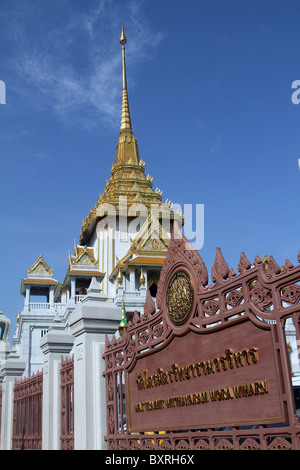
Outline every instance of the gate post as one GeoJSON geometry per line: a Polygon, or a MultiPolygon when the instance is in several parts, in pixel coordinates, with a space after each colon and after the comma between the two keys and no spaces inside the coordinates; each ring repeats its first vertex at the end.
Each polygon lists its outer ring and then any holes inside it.
{"type": "Polygon", "coordinates": [[[68,321],[71,333],[75,336],[74,351],[74,444],[75,450],[99,450],[107,448],[103,437],[106,433],[106,403],[105,380],[102,374],[104,370],[104,362],[102,358],[105,348],[105,335],[113,334],[117,331],[121,317],[121,309],[116,307],[112,302],[108,302],[106,297],[101,293],[100,283],[93,277],[85,299],[71,314],[68,321]]]}
{"type": "Polygon", "coordinates": [[[61,356],[69,354],[73,346],[74,340],[73,336],[65,330],[65,326],[61,321],[57,314],[47,333],[41,340],[40,345],[44,355],[43,372],[43,416],[42,425],[43,429],[42,436],[42,450],[60,450],[60,445],[61,417],[60,415],[61,405],[60,378],[61,356]]]}
{"type": "Polygon", "coordinates": [[[1,364],[0,372],[3,379],[2,386],[3,391],[2,394],[2,413],[1,426],[2,430],[1,435],[1,450],[11,450],[12,448],[13,425],[14,403],[14,393],[15,379],[19,378],[23,375],[25,368],[25,362],[21,361],[19,356],[17,353],[15,348],[13,348],[10,353],[6,361],[1,364]]]}

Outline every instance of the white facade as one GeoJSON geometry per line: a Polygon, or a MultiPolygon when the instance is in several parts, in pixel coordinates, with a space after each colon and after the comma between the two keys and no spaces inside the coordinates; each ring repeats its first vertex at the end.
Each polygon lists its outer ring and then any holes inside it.
{"type": "Polygon", "coordinates": [[[300,363],[299,358],[300,346],[299,341],[297,342],[296,332],[294,324],[291,318],[288,318],[285,325],[285,331],[290,359],[293,386],[300,386],[300,363]]]}
{"type": "Polygon", "coordinates": [[[124,302],[128,318],[136,311],[142,313],[146,297],[146,292],[148,288],[155,299],[159,277],[169,244],[171,229],[171,222],[174,218],[171,202],[162,203],[162,190],[152,190],[153,178],[145,175],[145,164],[140,158],[137,141],[133,134],[128,100],[125,55],[126,38],[123,29],[120,41],[122,48],[122,79],[123,83],[120,133],[117,144],[115,159],[111,171],[111,176],[97,202],[83,222],[78,245],[74,241],[74,253],[69,255],[68,269],[64,280],[60,283],[53,278],[53,271],[41,256],[28,271],[27,277],[22,281],[21,292],[24,297],[24,307],[18,316],[18,322],[13,341],[19,356],[26,364],[24,376],[42,369],[43,359],[40,342],[53,321],[56,314],[66,326],[70,315],[84,300],[92,280],[96,280],[107,303],[119,308],[121,321],[121,303],[124,302]],[[115,216],[106,221],[108,206],[109,214],[115,216]],[[151,210],[155,212],[154,218],[151,210]]]}
{"type": "MultiPolygon", "coordinates": [[[[146,291],[153,283],[157,285],[164,258],[167,251],[167,246],[163,245],[155,231],[148,233],[148,242],[155,240],[156,245],[160,244],[160,251],[145,251],[142,256],[130,253],[133,239],[138,235],[132,231],[127,234],[119,230],[118,219],[115,232],[111,227],[99,230],[100,221],[91,238],[91,246],[87,247],[76,245],[74,249],[74,255],[70,256],[69,268],[63,283],[54,280],[50,269],[45,261],[41,256],[28,271],[28,275],[22,282],[21,292],[24,296],[24,307],[18,316],[18,322],[13,341],[14,346],[21,359],[25,364],[24,377],[42,370],[43,364],[43,356],[40,346],[40,342],[47,332],[56,315],[66,324],[70,315],[81,303],[85,299],[87,290],[93,278],[98,280],[103,294],[108,302],[120,308],[120,321],[121,319],[121,305],[123,300],[129,316],[135,311],[142,313],[146,297],[146,291]],[[127,256],[129,256],[121,275],[117,262],[127,256]],[[34,301],[37,293],[43,293],[44,301],[39,297],[39,302],[34,301]]],[[[128,227],[132,229],[132,221],[128,221],[128,227]]]]}

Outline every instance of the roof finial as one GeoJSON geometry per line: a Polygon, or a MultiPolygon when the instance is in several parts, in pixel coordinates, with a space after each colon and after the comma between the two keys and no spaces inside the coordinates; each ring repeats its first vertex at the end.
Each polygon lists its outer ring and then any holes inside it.
{"type": "Polygon", "coordinates": [[[122,29],[121,33],[120,42],[123,46],[123,44],[125,45],[127,41],[124,30],[124,26],[122,24],[122,29]]]}
{"type": "Polygon", "coordinates": [[[119,332],[121,337],[122,337],[125,329],[128,328],[128,321],[125,308],[124,301],[124,297],[122,300],[122,309],[121,307],[122,314],[122,318],[119,325],[119,332]]]}
{"type": "Polygon", "coordinates": [[[127,86],[126,70],[125,57],[125,45],[127,41],[124,31],[124,26],[122,25],[121,37],[120,38],[120,43],[122,46],[122,65],[123,73],[122,71],[123,79],[123,84],[122,101],[121,124],[120,131],[127,131],[131,135],[133,134],[132,130],[128,99],[127,86]]]}

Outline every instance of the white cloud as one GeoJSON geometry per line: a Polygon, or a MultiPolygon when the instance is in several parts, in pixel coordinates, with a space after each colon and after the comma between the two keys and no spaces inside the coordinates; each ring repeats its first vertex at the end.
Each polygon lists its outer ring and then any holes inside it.
{"type": "MultiPolygon", "coordinates": [[[[19,14],[11,14],[9,18],[14,31],[13,38],[16,47],[13,57],[9,62],[12,72],[17,74],[19,81],[15,80],[15,91],[20,95],[25,106],[34,109],[50,110],[60,117],[65,123],[87,126],[96,125],[95,116],[99,117],[106,123],[115,125],[119,118],[121,90],[121,49],[119,43],[121,7],[111,0],[99,0],[82,15],[82,11],[73,9],[71,0],[66,0],[65,5],[68,14],[63,28],[50,21],[42,34],[42,28],[37,32],[23,26],[29,18],[21,18],[19,14]],[[118,36],[114,37],[116,31],[118,36]]],[[[164,36],[161,32],[153,32],[143,16],[142,10],[143,0],[131,0],[127,5],[124,21],[128,38],[127,55],[127,62],[133,70],[136,63],[151,58],[164,36]]],[[[35,12],[30,8],[30,24],[39,23],[41,11],[35,12]]],[[[131,74],[130,87],[134,82],[134,78],[131,74]]],[[[30,0],[24,0],[28,4],[30,0]]]]}
{"type": "Polygon", "coordinates": [[[211,153],[215,155],[217,154],[220,148],[221,142],[223,138],[223,134],[221,131],[216,138],[214,143],[213,144],[210,148],[209,150],[210,152],[211,153]]]}
{"type": "Polygon", "coordinates": [[[38,152],[34,155],[36,159],[37,159],[44,162],[50,162],[54,160],[53,157],[49,156],[46,152],[42,151],[40,152],[38,152]]]}

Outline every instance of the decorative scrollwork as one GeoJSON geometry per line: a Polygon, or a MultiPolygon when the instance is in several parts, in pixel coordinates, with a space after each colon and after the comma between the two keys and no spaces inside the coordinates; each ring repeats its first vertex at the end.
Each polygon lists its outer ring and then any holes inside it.
{"type": "Polygon", "coordinates": [[[113,407],[110,407],[108,413],[108,422],[109,432],[110,434],[114,434],[114,424],[115,422],[114,411],[113,407]]]}
{"type": "Polygon", "coordinates": [[[272,298],[269,290],[263,288],[258,282],[252,289],[250,292],[250,295],[254,305],[262,311],[264,310],[272,304],[272,298]]]}
{"type": "Polygon", "coordinates": [[[132,339],[131,339],[126,350],[126,356],[129,361],[132,357],[134,353],[135,349],[135,341],[132,339]]]}
{"type": "Polygon", "coordinates": [[[165,450],[170,450],[172,449],[171,442],[168,440],[163,440],[159,447],[160,449],[165,450]]]}
{"type": "Polygon", "coordinates": [[[242,444],[241,443],[240,449],[243,450],[260,450],[260,445],[255,439],[251,438],[246,438],[242,444]]]}
{"type": "Polygon", "coordinates": [[[139,335],[139,343],[142,344],[146,344],[148,342],[149,338],[149,333],[145,330],[143,330],[139,335]]]}
{"type": "Polygon", "coordinates": [[[219,304],[216,300],[212,299],[211,299],[206,302],[205,303],[203,309],[205,313],[209,316],[211,316],[215,315],[220,308],[219,304]]]}
{"type": "Polygon", "coordinates": [[[271,280],[274,276],[279,275],[281,271],[280,267],[276,262],[272,255],[270,255],[269,258],[265,257],[264,258],[260,267],[261,273],[266,280],[271,280]]]}
{"type": "Polygon", "coordinates": [[[162,336],[164,329],[164,328],[163,324],[158,324],[153,327],[153,336],[156,338],[160,337],[161,336],[162,336]]]}
{"type": "Polygon", "coordinates": [[[216,248],[216,255],[213,267],[212,266],[211,276],[213,283],[217,283],[226,279],[227,279],[229,272],[229,268],[227,263],[224,258],[220,248],[216,248]]]}
{"type": "Polygon", "coordinates": [[[115,357],[116,364],[119,366],[124,362],[124,356],[122,352],[118,352],[115,357]]]}
{"type": "Polygon", "coordinates": [[[209,445],[207,441],[203,439],[199,439],[196,443],[195,441],[194,448],[196,450],[209,450],[209,445]]]}
{"type": "Polygon", "coordinates": [[[132,450],[140,450],[142,446],[141,444],[142,443],[136,440],[135,439],[132,443],[131,441],[130,448],[132,450]]]}
{"type": "Polygon", "coordinates": [[[109,357],[108,355],[107,362],[107,368],[110,369],[113,367],[113,360],[111,354],[109,357]]]}
{"type": "Polygon", "coordinates": [[[146,440],[144,444],[144,449],[149,450],[154,450],[155,448],[155,446],[154,442],[150,441],[151,440],[146,440]]]}
{"type": "Polygon", "coordinates": [[[117,445],[115,441],[113,440],[109,440],[108,443],[108,450],[115,450],[117,449],[117,445]]]}
{"type": "Polygon", "coordinates": [[[251,264],[247,258],[244,252],[242,252],[240,258],[239,264],[238,265],[238,269],[240,273],[244,273],[247,270],[251,268],[251,264]]]}
{"type": "Polygon", "coordinates": [[[109,401],[112,401],[114,397],[114,392],[113,381],[112,376],[109,376],[108,379],[107,389],[108,393],[108,397],[109,401]]]}
{"type": "Polygon", "coordinates": [[[122,450],[127,450],[127,444],[126,440],[120,440],[119,445],[119,449],[122,450]]]}
{"type": "Polygon", "coordinates": [[[144,307],[144,314],[145,318],[148,318],[155,313],[156,309],[155,303],[154,302],[151,296],[150,290],[148,288],[146,295],[146,299],[144,307]]]}
{"type": "Polygon", "coordinates": [[[230,292],[226,299],[226,302],[229,306],[234,307],[238,306],[243,300],[244,298],[243,294],[239,291],[238,290],[234,290],[230,292]]]}
{"type": "Polygon", "coordinates": [[[276,437],[271,443],[268,447],[269,450],[290,450],[292,447],[290,443],[285,439],[282,437],[276,437]]]}
{"type": "Polygon", "coordinates": [[[189,450],[190,448],[189,443],[184,440],[183,439],[179,441],[176,445],[176,450],[189,450]]]}
{"type": "Polygon", "coordinates": [[[295,284],[293,284],[289,286],[284,290],[284,293],[281,298],[282,300],[283,301],[291,304],[295,304],[299,302],[300,298],[300,286],[295,284]]]}
{"type": "Polygon", "coordinates": [[[221,439],[217,445],[216,444],[215,450],[232,450],[233,448],[233,446],[231,442],[227,439],[223,439],[225,438],[221,439]]]}

